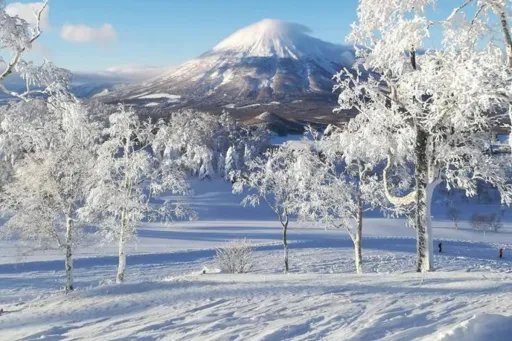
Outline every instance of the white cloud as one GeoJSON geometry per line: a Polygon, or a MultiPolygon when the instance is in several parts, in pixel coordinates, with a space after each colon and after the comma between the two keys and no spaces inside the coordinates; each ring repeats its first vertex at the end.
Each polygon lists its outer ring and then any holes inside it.
{"type": "MultiPolygon", "coordinates": [[[[5,9],[6,13],[11,16],[18,16],[26,21],[31,24],[36,24],[37,20],[35,13],[41,9],[43,5],[43,2],[27,3],[23,3],[15,2],[7,5],[5,9]]],[[[49,29],[49,7],[47,6],[43,12],[41,16],[41,29],[49,29]]]]}
{"type": "Polygon", "coordinates": [[[146,79],[160,75],[172,69],[172,66],[151,66],[132,64],[126,64],[122,65],[111,66],[104,71],[105,74],[111,74],[122,75],[134,79],[146,79]]]}
{"type": "Polygon", "coordinates": [[[108,42],[117,40],[117,33],[113,26],[109,24],[103,24],[101,27],[95,28],[85,25],[64,25],[61,30],[61,37],[65,40],[78,43],[86,43],[96,41],[108,42]]]}

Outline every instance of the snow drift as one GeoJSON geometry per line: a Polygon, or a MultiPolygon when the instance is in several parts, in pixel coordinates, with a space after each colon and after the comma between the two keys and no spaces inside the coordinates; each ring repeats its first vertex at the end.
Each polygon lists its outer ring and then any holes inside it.
{"type": "Polygon", "coordinates": [[[468,320],[463,322],[451,331],[441,334],[437,341],[471,341],[508,340],[512,339],[512,316],[506,316],[494,314],[479,314],[468,320]]]}

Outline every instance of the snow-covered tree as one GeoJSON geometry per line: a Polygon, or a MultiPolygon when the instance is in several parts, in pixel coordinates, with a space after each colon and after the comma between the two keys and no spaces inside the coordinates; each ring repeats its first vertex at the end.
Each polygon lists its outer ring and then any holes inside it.
{"type": "Polygon", "coordinates": [[[236,153],[234,146],[230,146],[226,152],[225,163],[223,170],[224,173],[227,181],[228,180],[232,181],[234,180],[232,176],[237,169],[238,169],[236,163],[237,155],[234,154],[236,153]]]}
{"type": "Polygon", "coordinates": [[[109,117],[110,126],[105,129],[105,141],[99,148],[97,164],[93,177],[95,184],[87,199],[87,203],[80,215],[87,221],[98,224],[100,232],[108,241],[118,241],[119,261],[116,281],[119,283],[124,281],[126,266],[126,243],[135,234],[138,224],[145,219],[153,220],[168,221],[175,217],[187,217],[192,214],[184,206],[177,202],[159,200],[156,196],[165,192],[177,195],[184,195],[189,193],[185,169],[175,159],[163,158],[161,152],[170,149],[166,126],[161,122],[154,124],[149,121],[141,122],[133,110],[120,106],[118,111],[109,117]]]}
{"type": "Polygon", "coordinates": [[[358,20],[348,38],[355,43],[359,61],[355,66],[357,73],[344,70],[337,75],[337,87],[341,92],[339,99],[339,111],[357,109],[358,116],[350,121],[343,136],[350,147],[344,152],[346,159],[357,160],[361,151],[368,149],[375,165],[380,159],[388,162],[383,172],[387,199],[396,206],[412,204],[415,210],[414,226],[417,231],[418,271],[431,271],[433,264],[432,228],[430,211],[433,192],[440,183],[465,190],[468,196],[475,195],[478,181],[488,182],[500,191],[503,203],[509,204],[512,200],[510,183],[507,174],[510,158],[491,155],[488,136],[490,131],[503,124],[511,101],[511,74],[507,59],[509,35],[508,21],[509,3],[504,0],[470,0],[462,2],[446,20],[435,20],[431,17],[438,0],[381,1],[377,0],[364,0],[359,3],[358,20]],[[393,195],[388,176],[393,167],[414,163],[415,189],[405,195],[393,195]],[[438,48],[431,48],[429,37],[432,30],[440,30],[443,38],[438,48]],[[498,28],[504,33],[505,42],[496,40],[493,32],[498,28]]]}
{"type": "Polygon", "coordinates": [[[11,216],[2,231],[6,235],[17,235],[29,240],[32,247],[56,245],[65,250],[66,291],[72,290],[72,247],[76,241],[80,223],[76,218],[76,211],[81,204],[87,191],[86,174],[94,157],[95,133],[97,125],[91,119],[91,109],[65,93],[71,74],[66,70],[58,68],[45,59],[41,66],[23,59],[23,55],[30,50],[42,34],[42,20],[48,7],[48,0],[32,4],[33,20],[10,14],[4,0],[0,0],[0,74],[0,91],[21,101],[11,103],[1,108],[0,151],[3,160],[0,166],[2,175],[2,209],[11,216]],[[15,72],[24,81],[25,89],[21,91],[10,88],[5,80],[15,72]],[[37,96],[50,96],[49,100],[32,100],[37,96]]]}
{"type": "Polygon", "coordinates": [[[230,180],[229,173],[243,169],[245,162],[262,151],[267,146],[269,136],[266,130],[258,127],[249,127],[239,122],[227,113],[216,115],[190,110],[182,110],[171,115],[163,128],[162,135],[167,134],[165,156],[172,158],[180,158],[183,165],[193,174],[203,178],[211,178],[217,175],[230,180]]]}
{"type": "Polygon", "coordinates": [[[26,61],[22,59],[23,55],[32,48],[37,39],[41,36],[42,32],[41,24],[43,14],[47,9],[49,0],[45,0],[39,3],[33,4],[34,14],[34,18],[30,22],[18,16],[12,16],[8,14],[5,0],[0,0],[0,54],[3,55],[10,55],[10,59],[6,61],[0,56],[0,91],[27,102],[34,95],[43,94],[47,95],[61,90],[68,83],[70,76],[68,71],[56,67],[50,62],[45,60],[42,65],[36,65],[30,61],[26,61]],[[7,88],[9,87],[2,81],[14,72],[17,72],[25,82],[25,90],[22,92],[7,88]]]}
{"type": "Polygon", "coordinates": [[[2,153],[11,160],[14,173],[12,181],[3,186],[1,205],[2,210],[9,218],[1,232],[8,236],[18,236],[24,240],[33,248],[60,248],[65,252],[66,292],[73,290],[73,248],[80,239],[82,222],[77,215],[91,189],[90,175],[95,166],[96,152],[100,130],[98,124],[91,120],[91,113],[88,107],[70,96],[53,96],[47,101],[38,101],[14,103],[2,110],[1,139],[2,153]]]}
{"type": "Polygon", "coordinates": [[[246,171],[239,175],[233,186],[233,193],[242,193],[244,188],[248,190],[248,194],[241,203],[245,206],[248,205],[257,206],[262,200],[266,203],[278,217],[283,230],[284,268],[286,272],[289,270],[288,247],[288,243],[287,236],[290,217],[297,213],[297,204],[303,201],[297,197],[302,193],[307,193],[307,189],[302,186],[307,183],[300,180],[305,178],[305,173],[313,167],[306,167],[301,164],[302,155],[290,145],[286,144],[273,151],[268,151],[262,155],[254,158],[248,162],[246,171]]]}
{"type": "Polygon", "coordinates": [[[365,164],[363,154],[360,154],[360,159],[351,163],[346,163],[343,154],[344,149],[339,135],[344,133],[337,129],[331,128],[331,133],[318,139],[304,141],[305,146],[296,152],[301,154],[297,158],[300,162],[300,166],[303,170],[300,179],[301,185],[297,188],[302,191],[295,196],[298,218],[307,221],[314,221],[328,228],[344,229],[349,235],[354,245],[355,270],[359,275],[363,272],[362,248],[363,216],[364,212],[368,210],[384,204],[384,193],[382,184],[374,170],[374,166],[370,162],[365,164]]]}

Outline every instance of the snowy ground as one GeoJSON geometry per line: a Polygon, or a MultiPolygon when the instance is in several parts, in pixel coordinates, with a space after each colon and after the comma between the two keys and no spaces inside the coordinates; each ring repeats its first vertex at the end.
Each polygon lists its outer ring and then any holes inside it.
{"type": "Polygon", "coordinates": [[[441,215],[435,222],[435,240],[443,242],[443,253],[435,255],[436,271],[422,276],[414,272],[415,233],[404,226],[402,220],[390,220],[374,216],[366,220],[363,246],[365,275],[354,276],[351,242],[343,231],[328,231],[310,226],[293,225],[289,234],[291,274],[282,274],[281,231],[272,214],[264,207],[243,209],[238,204],[240,198],[229,194],[229,186],[211,182],[199,185],[191,202],[200,215],[201,221],[176,224],[170,228],[154,225],[140,227],[138,241],[131,243],[126,285],[111,284],[116,272],[116,245],[84,246],[78,250],[75,263],[77,291],[65,297],[60,290],[64,277],[62,256],[57,252],[39,252],[21,258],[14,242],[1,242],[0,247],[0,307],[5,311],[0,317],[0,340],[116,340],[381,340],[508,341],[512,339],[512,225],[506,225],[498,234],[473,232],[465,222],[457,232],[441,215]],[[248,275],[200,274],[204,266],[211,268],[214,248],[231,239],[245,237],[257,244],[254,271],[248,275]],[[497,247],[505,247],[505,259],[497,259],[497,247]]]}
{"type": "Polygon", "coordinates": [[[53,340],[67,339],[178,340],[369,340],[509,340],[512,326],[510,291],[512,287],[510,276],[495,274],[467,273],[434,273],[424,277],[418,274],[388,275],[366,275],[362,276],[333,274],[315,275],[308,274],[272,275],[204,275],[178,276],[166,280],[102,286],[78,291],[68,296],[52,295],[9,307],[0,324],[2,339],[19,339],[30,340],[42,338],[53,340]]]}

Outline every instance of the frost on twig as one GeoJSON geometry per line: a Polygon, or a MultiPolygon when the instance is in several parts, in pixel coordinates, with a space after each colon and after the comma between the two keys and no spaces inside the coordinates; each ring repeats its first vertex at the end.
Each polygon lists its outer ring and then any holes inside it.
{"type": "Polygon", "coordinates": [[[41,65],[36,65],[32,62],[26,61],[22,59],[23,55],[32,48],[34,43],[39,39],[42,34],[41,22],[43,13],[48,7],[49,0],[44,1],[38,5],[34,13],[34,17],[35,23],[31,24],[24,19],[17,16],[10,16],[6,10],[6,5],[4,0],[0,0],[0,52],[12,55],[7,62],[0,58],[0,91],[8,95],[24,101],[26,101],[35,96],[47,96],[58,91],[62,91],[68,84],[71,77],[70,73],[66,70],[57,67],[45,59],[41,65]],[[17,73],[25,84],[25,90],[21,91],[18,89],[10,89],[4,80],[13,73],[17,73]]]}

